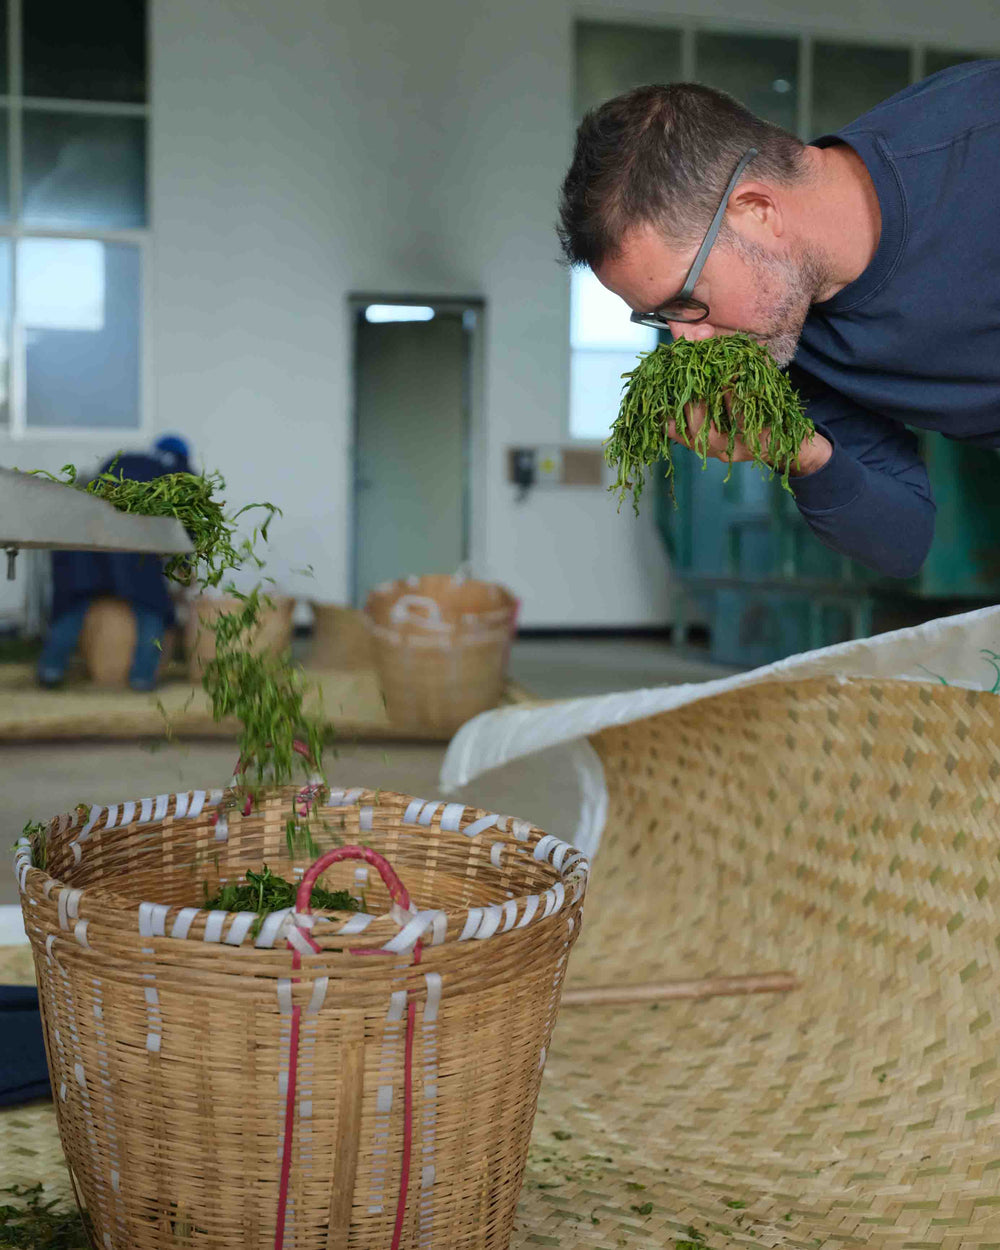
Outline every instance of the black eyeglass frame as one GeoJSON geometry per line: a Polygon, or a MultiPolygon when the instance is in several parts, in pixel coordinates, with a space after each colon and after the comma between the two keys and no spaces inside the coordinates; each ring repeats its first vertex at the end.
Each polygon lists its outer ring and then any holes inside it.
{"type": "Polygon", "coordinates": [[[705,320],[709,314],[709,307],[701,301],[692,298],[693,291],[721,228],[729,198],[746,166],[758,155],[758,149],[750,148],[744,154],[734,170],[707,232],[678,294],[665,301],[654,310],[648,313],[634,312],[630,314],[630,322],[657,329],[669,329],[669,321],[679,321],[694,324],[705,320]],[[698,315],[674,315],[665,318],[662,310],[669,307],[677,308],[683,313],[693,312],[698,315]]]}

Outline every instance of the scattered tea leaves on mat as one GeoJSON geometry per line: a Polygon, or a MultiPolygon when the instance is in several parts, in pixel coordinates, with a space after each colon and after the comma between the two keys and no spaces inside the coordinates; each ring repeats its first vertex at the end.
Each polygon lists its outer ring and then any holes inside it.
{"type": "Polygon", "coordinates": [[[89,1250],[91,1243],[88,1238],[85,1219],[76,1208],[61,1208],[57,1199],[45,1200],[41,1182],[31,1187],[14,1186],[0,1190],[0,1199],[7,1197],[14,1198],[15,1202],[0,1202],[0,1247],[15,1247],[27,1250],[89,1250]]]}
{"type": "Polygon", "coordinates": [[[739,333],[697,341],[679,340],[641,354],[638,365],[626,375],[620,409],[604,449],[607,461],[617,472],[612,488],[618,494],[619,508],[627,490],[632,492],[636,513],[644,485],[645,469],[663,460],[667,479],[673,475],[672,449],[666,426],[673,420],[678,433],[707,465],[709,440],[713,431],[726,435],[730,465],[738,436],[742,438],[756,465],[770,474],[779,473],[783,486],[788,489],[789,472],[804,442],[815,430],[786,374],[781,371],[768,350],[747,334],[739,333]],[[701,428],[691,438],[686,405],[691,403],[705,404],[706,416],[701,428]],[[738,422],[730,414],[726,396],[730,397],[738,422]]]}
{"type": "Polygon", "coordinates": [[[640,1205],[632,1205],[631,1210],[642,1216],[646,1216],[652,1213],[653,1209],[653,1202],[647,1202],[640,1205]]]}
{"type": "Polygon", "coordinates": [[[745,1209],[747,1205],[743,1200],[728,1200],[725,1204],[728,1209],[745,1209]]]}
{"type": "Polygon", "coordinates": [[[565,1130],[554,1130],[552,1134],[553,1138],[558,1141],[567,1141],[572,1139],[572,1133],[565,1130]]]}

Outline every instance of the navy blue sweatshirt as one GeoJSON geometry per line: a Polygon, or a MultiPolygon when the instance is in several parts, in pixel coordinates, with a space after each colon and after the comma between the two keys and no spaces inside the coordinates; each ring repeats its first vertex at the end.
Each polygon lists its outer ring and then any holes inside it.
{"type": "Polygon", "coordinates": [[[846,141],[863,160],[874,182],[881,210],[881,234],[875,256],[863,273],[829,300],[812,306],[789,375],[809,404],[809,414],[833,446],[833,456],[820,471],[792,482],[801,513],[823,543],[886,575],[905,578],[918,572],[933,537],[934,505],[912,427],[938,431],[950,438],[1000,448],[1000,61],[982,61],[947,69],[893,96],[839,132],[816,140],[816,147],[846,141]]]}

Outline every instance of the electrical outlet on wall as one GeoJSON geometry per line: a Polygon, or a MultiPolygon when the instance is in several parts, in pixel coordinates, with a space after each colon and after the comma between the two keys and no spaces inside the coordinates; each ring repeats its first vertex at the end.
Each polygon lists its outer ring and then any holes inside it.
{"type": "Polygon", "coordinates": [[[563,454],[561,448],[554,446],[543,446],[536,449],[535,462],[535,484],[540,487],[549,487],[562,484],[563,478],[563,454]]]}
{"type": "Polygon", "coordinates": [[[550,488],[560,486],[604,486],[604,456],[600,449],[550,445],[544,445],[534,448],[508,448],[508,480],[519,487],[521,499],[534,487],[550,488]]]}

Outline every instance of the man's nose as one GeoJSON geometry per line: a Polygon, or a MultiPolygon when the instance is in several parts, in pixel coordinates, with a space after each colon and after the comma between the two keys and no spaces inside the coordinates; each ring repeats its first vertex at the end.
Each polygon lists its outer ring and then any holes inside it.
{"type": "Polygon", "coordinates": [[[710,322],[702,322],[696,323],[668,321],[672,336],[675,340],[681,338],[691,341],[701,341],[712,337],[717,333],[715,328],[710,322]]]}

